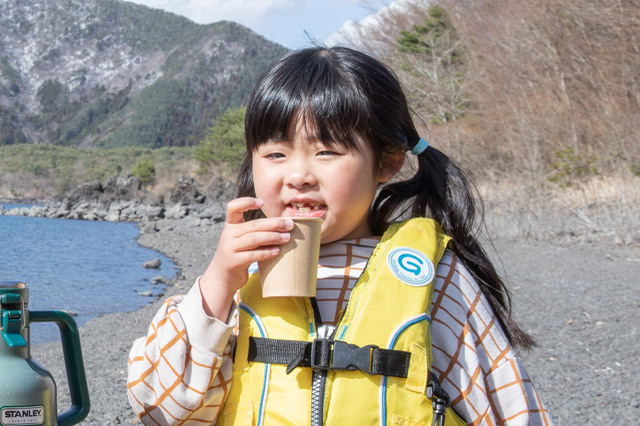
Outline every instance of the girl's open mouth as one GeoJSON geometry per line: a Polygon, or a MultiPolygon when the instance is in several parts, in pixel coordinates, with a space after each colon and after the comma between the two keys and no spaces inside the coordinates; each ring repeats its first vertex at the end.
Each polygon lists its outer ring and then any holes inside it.
{"type": "Polygon", "coordinates": [[[292,216],[320,217],[325,214],[326,206],[322,204],[310,203],[300,203],[296,202],[288,205],[287,208],[288,213],[292,216]]]}

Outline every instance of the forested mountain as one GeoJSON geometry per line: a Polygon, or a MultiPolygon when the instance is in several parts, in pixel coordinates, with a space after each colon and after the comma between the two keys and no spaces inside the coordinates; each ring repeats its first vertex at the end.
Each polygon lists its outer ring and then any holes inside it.
{"type": "Polygon", "coordinates": [[[173,14],[118,0],[1,0],[0,5],[0,145],[32,143],[87,147],[143,146],[147,147],[190,146],[198,143],[218,115],[228,108],[242,104],[258,76],[268,63],[286,52],[285,48],[269,41],[238,24],[224,21],[206,25],[200,25],[173,14]]]}

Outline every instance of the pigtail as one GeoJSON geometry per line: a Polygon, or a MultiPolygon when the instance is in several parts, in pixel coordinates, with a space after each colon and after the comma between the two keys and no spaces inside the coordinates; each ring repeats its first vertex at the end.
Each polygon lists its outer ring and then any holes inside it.
{"type": "Polygon", "coordinates": [[[417,157],[418,166],[415,175],[407,180],[388,184],[382,188],[372,207],[370,222],[373,232],[379,235],[387,228],[390,223],[408,215],[412,217],[431,217],[438,221],[446,234],[452,237],[451,248],[458,256],[476,280],[496,315],[509,341],[516,346],[527,349],[535,345],[534,340],[514,322],[511,316],[511,301],[509,291],[476,237],[477,233],[475,229],[478,196],[471,182],[462,169],[458,168],[445,154],[430,146],[417,157]]]}

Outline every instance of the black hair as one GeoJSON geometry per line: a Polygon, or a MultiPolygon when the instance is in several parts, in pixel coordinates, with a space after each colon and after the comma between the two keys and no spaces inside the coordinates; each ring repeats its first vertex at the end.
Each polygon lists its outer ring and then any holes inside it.
{"type": "MultiPolygon", "coordinates": [[[[290,53],[274,64],[261,78],[250,95],[245,118],[245,131],[247,152],[240,170],[237,192],[239,196],[255,196],[251,168],[251,154],[263,143],[270,140],[286,140],[292,121],[303,119],[318,138],[327,144],[339,144],[354,150],[360,137],[370,145],[378,165],[383,165],[388,159],[402,155],[416,145],[420,139],[402,88],[394,72],[381,62],[366,54],[344,47],[311,47],[290,53]]],[[[391,222],[409,214],[413,217],[431,217],[439,222],[444,232],[452,238],[450,246],[476,279],[494,311],[509,341],[516,346],[528,348],[534,345],[533,341],[511,318],[510,296],[506,287],[475,235],[477,196],[469,179],[445,154],[431,146],[417,156],[417,170],[411,178],[383,185],[372,205],[369,216],[369,224],[374,235],[381,235],[391,222]]]]}

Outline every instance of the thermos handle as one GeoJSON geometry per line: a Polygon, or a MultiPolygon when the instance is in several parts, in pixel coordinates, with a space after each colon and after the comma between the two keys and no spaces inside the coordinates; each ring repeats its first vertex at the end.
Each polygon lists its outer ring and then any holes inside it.
{"type": "Polygon", "coordinates": [[[87,417],[90,409],[90,401],[83,361],[78,329],[76,322],[69,314],[61,311],[29,311],[30,322],[55,322],[58,326],[60,332],[71,400],[71,407],[57,417],[58,425],[63,426],[73,425],[79,423],[87,417]]]}

